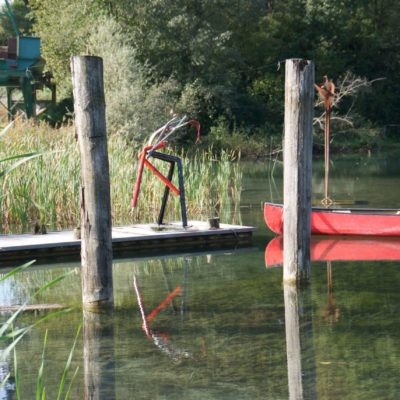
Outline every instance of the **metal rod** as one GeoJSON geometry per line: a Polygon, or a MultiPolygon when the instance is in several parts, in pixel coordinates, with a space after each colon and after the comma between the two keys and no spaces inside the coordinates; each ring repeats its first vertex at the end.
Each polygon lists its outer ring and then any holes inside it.
{"type": "Polygon", "coordinates": [[[177,161],[178,171],[178,178],[180,193],[180,201],[181,207],[182,223],[183,227],[187,227],[188,226],[187,219],[184,188],[184,181],[182,163],[180,158],[179,157],[177,161]]]}
{"type": "Polygon", "coordinates": [[[329,198],[329,175],[330,153],[330,108],[326,108],[325,121],[325,154],[324,152],[325,158],[325,171],[324,194],[324,198],[323,202],[327,203],[323,205],[329,206],[331,202],[329,198]]]}
{"type": "MultiPolygon", "coordinates": [[[[15,15],[8,1],[9,0],[5,0],[5,4],[7,9],[6,15],[8,16],[11,22],[16,37],[20,37],[20,33],[16,22],[15,15]]],[[[2,14],[4,15],[5,14],[1,13],[2,14]]]]}
{"type": "MultiPolygon", "coordinates": [[[[169,186],[166,185],[164,191],[161,208],[158,219],[158,225],[162,225],[166,207],[167,201],[170,190],[169,186]]],[[[172,179],[174,171],[175,162],[170,162],[170,167],[167,178],[172,184],[172,179]]]]}
{"type": "Polygon", "coordinates": [[[138,173],[136,179],[135,185],[132,198],[131,207],[133,210],[137,205],[138,195],[139,195],[142,178],[143,170],[144,166],[144,162],[146,154],[144,150],[140,156],[139,167],[138,173]]]}
{"type": "MultiPolygon", "coordinates": [[[[169,162],[173,162],[177,164],[178,170],[178,179],[179,189],[177,195],[179,193],[180,199],[182,222],[183,227],[187,227],[187,219],[185,199],[184,188],[184,182],[182,162],[179,157],[157,152],[153,152],[153,157],[169,162]]],[[[162,179],[165,184],[170,187],[171,190],[176,191],[176,187],[163,176],[161,175],[163,179],[162,179]]],[[[147,160],[144,160],[147,166],[147,163],[151,165],[147,160]]]]}
{"type": "Polygon", "coordinates": [[[176,195],[180,195],[180,190],[173,185],[164,175],[162,175],[160,171],[156,168],[148,161],[145,158],[144,162],[147,167],[160,179],[161,179],[163,183],[171,189],[176,195]]]}

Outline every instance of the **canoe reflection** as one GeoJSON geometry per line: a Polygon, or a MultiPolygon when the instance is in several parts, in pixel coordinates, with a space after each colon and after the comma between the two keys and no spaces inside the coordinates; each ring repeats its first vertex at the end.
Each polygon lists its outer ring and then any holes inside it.
{"type": "MultiPolygon", "coordinates": [[[[310,249],[311,261],[389,261],[400,260],[400,238],[336,238],[317,237],[312,236],[310,249]]],[[[265,251],[265,264],[267,268],[283,264],[283,239],[281,236],[273,239],[268,244],[265,251]]]]}

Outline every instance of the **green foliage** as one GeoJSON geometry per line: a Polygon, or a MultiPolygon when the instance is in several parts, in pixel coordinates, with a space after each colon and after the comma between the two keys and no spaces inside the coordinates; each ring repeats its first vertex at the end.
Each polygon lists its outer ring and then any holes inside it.
{"type": "Polygon", "coordinates": [[[22,164],[32,159],[37,157],[42,156],[42,153],[38,153],[34,152],[36,153],[30,153],[13,156],[8,157],[1,160],[0,159],[0,163],[3,163],[18,159],[20,160],[10,165],[6,168],[4,170],[0,171],[0,178],[4,177],[4,176],[12,171],[22,164]]]}
{"type": "MultiPolygon", "coordinates": [[[[28,148],[35,151],[35,158],[21,158],[24,162],[4,175],[0,181],[2,192],[0,199],[0,212],[3,231],[29,231],[35,221],[50,225],[52,229],[65,229],[75,227],[79,224],[79,152],[75,137],[73,126],[53,129],[44,124],[31,126],[27,124],[23,124],[12,130],[0,141],[0,160],[8,158],[2,167],[6,170],[15,163],[14,157],[6,157],[5,154],[24,154],[28,148]]],[[[228,151],[221,151],[218,161],[213,152],[203,150],[191,158],[182,153],[185,182],[185,193],[189,219],[206,216],[217,207],[226,212],[240,204],[241,177],[239,167],[234,161],[236,156],[228,151]]],[[[136,173],[136,164],[138,149],[122,135],[112,135],[109,139],[109,155],[113,225],[132,223],[130,204],[136,173]]],[[[137,219],[142,222],[153,222],[159,211],[160,201],[165,187],[158,178],[146,170],[143,176],[137,219]]],[[[168,204],[168,220],[180,219],[179,198],[171,195],[168,204]]],[[[165,173],[165,163],[160,163],[156,166],[165,173]]]]}
{"type": "Polygon", "coordinates": [[[229,128],[229,124],[224,118],[220,118],[211,128],[209,133],[205,141],[205,146],[212,146],[214,151],[217,153],[224,152],[231,152],[234,154],[240,154],[240,156],[246,159],[255,159],[267,156],[274,149],[281,146],[273,136],[270,137],[269,143],[266,139],[264,130],[256,129],[250,130],[249,128],[237,127],[229,128]]]}
{"type": "MultiPolygon", "coordinates": [[[[65,366],[63,372],[59,386],[58,397],[57,395],[57,400],[61,400],[64,390],[68,373],[71,367],[72,358],[74,353],[77,342],[80,336],[80,334],[81,326],[79,326],[70,352],[65,366]]],[[[79,369],[79,365],[75,371],[71,381],[67,389],[66,394],[63,399],[67,400],[69,397],[70,390],[73,382],[79,369]]]]}
{"type": "MultiPolygon", "coordinates": [[[[17,354],[16,349],[17,344],[21,341],[23,337],[31,331],[31,330],[44,322],[54,318],[57,318],[71,310],[66,309],[49,313],[39,318],[32,324],[17,329],[14,325],[24,310],[28,302],[24,302],[5,322],[2,323],[0,330],[0,341],[7,346],[1,351],[1,360],[7,359],[10,353],[14,352],[14,371],[16,394],[16,399],[21,399],[20,379],[17,354]]],[[[34,260],[20,266],[1,276],[0,277],[0,282],[9,279],[32,265],[36,261],[34,260]]],[[[59,276],[55,279],[48,282],[37,290],[34,296],[51,287],[66,277],[70,272],[59,276]]],[[[42,384],[42,365],[39,370],[37,385],[37,394],[42,384]]],[[[60,385],[60,390],[62,391],[66,375],[69,365],[67,362],[66,370],[60,385]]],[[[4,386],[10,377],[9,373],[0,384],[0,388],[4,386]]],[[[70,357],[71,359],[73,350],[72,349],[70,357]]]]}
{"type": "MultiPolygon", "coordinates": [[[[232,134],[236,127],[247,127],[242,131],[248,137],[261,130],[265,135],[282,133],[283,117],[283,73],[276,71],[277,62],[289,58],[300,57],[315,60],[317,82],[326,73],[336,81],[346,71],[368,79],[387,78],[376,83],[370,93],[358,97],[352,109],[369,125],[399,124],[400,101],[397,95],[400,80],[398,47],[400,4],[385,0],[370,2],[363,0],[332,2],[325,0],[307,0],[233,2],[226,0],[178,0],[174,2],[163,0],[121,0],[117,2],[106,0],[32,0],[35,33],[42,37],[44,57],[67,95],[70,87],[69,59],[72,54],[90,53],[102,56],[105,62],[105,76],[108,108],[107,119],[112,132],[124,133],[139,141],[163,121],[170,109],[189,114],[201,120],[203,133],[207,133],[223,119],[227,121],[226,129],[232,134]]],[[[343,101],[337,111],[346,115],[349,104],[343,101]]]]}
{"type": "Polygon", "coordinates": [[[263,110],[261,111],[265,116],[265,131],[271,134],[281,133],[282,129],[284,115],[284,83],[283,74],[279,74],[270,72],[263,74],[265,75],[254,80],[248,90],[254,99],[257,99],[259,104],[262,104],[263,110]]]}
{"type": "Polygon", "coordinates": [[[121,133],[140,143],[153,131],[164,123],[168,116],[168,112],[173,108],[179,87],[179,83],[172,79],[167,79],[156,84],[149,84],[147,76],[150,72],[146,65],[142,66],[137,60],[136,52],[129,44],[125,35],[116,21],[111,18],[102,17],[90,33],[87,46],[89,53],[103,57],[104,67],[104,77],[107,119],[107,125],[111,133],[121,133]]]}
{"type": "Polygon", "coordinates": [[[70,97],[66,97],[60,101],[55,104],[49,104],[46,109],[46,112],[40,115],[38,118],[39,121],[43,121],[54,127],[60,128],[64,124],[68,124],[73,118],[73,109],[74,111],[73,99],[70,97]]]}
{"type": "MultiPolygon", "coordinates": [[[[20,374],[17,353],[17,345],[23,337],[40,324],[54,318],[58,318],[71,310],[68,309],[49,313],[37,319],[34,323],[22,328],[15,328],[14,323],[23,311],[27,303],[24,303],[21,307],[10,316],[2,325],[0,331],[0,341],[7,344],[9,342],[8,346],[2,350],[1,359],[6,360],[11,351],[13,352],[15,388],[15,395],[17,400],[24,398],[21,393],[21,379],[24,379],[20,374]]],[[[47,340],[47,329],[44,340],[44,345],[40,364],[36,381],[36,392],[35,399],[42,400],[46,399],[46,394],[44,382],[45,378],[44,373],[45,351],[47,340]]],[[[77,341],[80,335],[80,327],[79,327],[61,378],[58,390],[58,395],[57,399],[61,399],[64,389],[77,341]]],[[[0,277],[0,282],[12,277],[32,265],[36,261],[32,261],[14,269],[0,277]]],[[[35,296],[53,286],[71,273],[59,275],[56,279],[49,281],[38,289],[34,295],[35,296]]],[[[68,399],[71,387],[77,373],[78,367],[70,380],[64,399],[68,399]]],[[[0,387],[1,388],[5,385],[10,377],[10,372],[7,376],[3,377],[0,387]]]]}
{"type": "MultiPolygon", "coordinates": [[[[32,14],[30,13],[30,9],[26,2],[22,0],[14,0],[10,5],[13,11],[16,23],[18,28],[21,35],[27,35],[31,33],[32,23],[32,14]]],[[[13,26],[10,19],[5,16],[1,16],[0,33],[0,45],[6,45],[8,38],[16,36],[13,26]]],[[[4,12],[6,8],[4,3],[2,7],[2,12],[4,12]]]]}
{"type": "Polygon", "coordinates": [[[70,56],[82,54],[86,49],[87,40],[94,24],[94,21],[99,13],[95,0],[72,1],[66,0],[31,0],[30,2],[35,20],[34,29],[35,33],[42,39],[42,53],[47,63],[47,68],[52,72],[59,87],[59,92],[62,97],[71,93],[70,62],[70,56]]]}

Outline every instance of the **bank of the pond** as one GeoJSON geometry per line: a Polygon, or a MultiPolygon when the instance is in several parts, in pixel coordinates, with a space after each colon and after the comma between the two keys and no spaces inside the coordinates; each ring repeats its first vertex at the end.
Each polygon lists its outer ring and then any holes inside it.
{"type": "MultiPolygon", "coordinates": [[[[257,131],[250,135],[245,132],[234,130],[231,134],[226,131],[215,133],[213,130],[210,135],[206,137],[205,141],[207,145],[212,145],[216,152],[223,150],[231,152],[240,153],[242,160],[261,160],[282,155],[283,140],[282,135],[257,131]]],[[[388,129],[357,128],[353,128],[345,131],[340,131],[333,129],[331,133],[330,150],[330,154],[366,154],[379,152],[386,153],[400,150],[400,137],[397,130],[392,132],[388,129]]],[[[324,131],[315,128],[313,136],[313,154],[317,156],[324,154],[324,131]]]]}
{"type": "MultiPolygon", "coordinates": [[[[360,154],[383,153],[387,154],[389,153],[398,152],[400,149],[400,141],[391,139],[380,140],[372,141],[354,140],[356,141],[348,140],[340,140],[331,142],[330,147],[330,155],[339,154],[360,154]]],[[[313,154],[323,156],[324,152],[324,144],[319,141],[314,141],[313,150],[313,154]]]]}

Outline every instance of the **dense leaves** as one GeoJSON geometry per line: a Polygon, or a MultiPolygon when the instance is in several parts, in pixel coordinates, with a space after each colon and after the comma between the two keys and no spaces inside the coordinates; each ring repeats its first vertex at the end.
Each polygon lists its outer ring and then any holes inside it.
{"type": "MultiPolygon", "coordinates": [[[[15,0],[12,4],[12,8],[16,24],[21,35],[25,35],[30,33],[32,25],[32,15],[30,14],[30,10],[25,1],[21,0],[15,0]]],[[[8,16],[7,9],[4,4],[4,14],[1,18],[0,33],[0,44],[5,45],[9,37],[15,36],[14,28],[12,22],[8,16]]]]}
{"type": "MultiPolygon", "coordinates": [[[[72,54],[92,53],[101,55],[112,68],[107,68],[106,77],[114,118],[109,118],[115,131],[125,132],[128,121],[135,121],[132,126],[157,125],[165,119],[171,109],[181,112],[188,112],[201,119],[207,131],[223,118],[230,133],[239,128],[249,134],[256,132],[281,133],[283,107],[283,67],[277,72],[277,63],[288,58],[299,57],[315,60],[318,81],[327,72],[337,83],[346,72],[368,79],[386,78],[376,82],[368,93],[359,94],[353,108],[368,126],[381,126],[400,123],[397,110],[400,106],[397,94],[399,84],[399,31],[400,3],[384,0],[342,0],[333,2],[326,0],[246,0],[179,0],[172,2],[165,0],[30,0],[34,22],[33,30],[42,38],[44,56],[57,79],[67,91],[70,85],[69,59],[72,54]],[[127,105],[127,97],[133,100],[127,105]]],[[[344,101],[340,106],[344,111],[348,104],[344,101]]]]}

